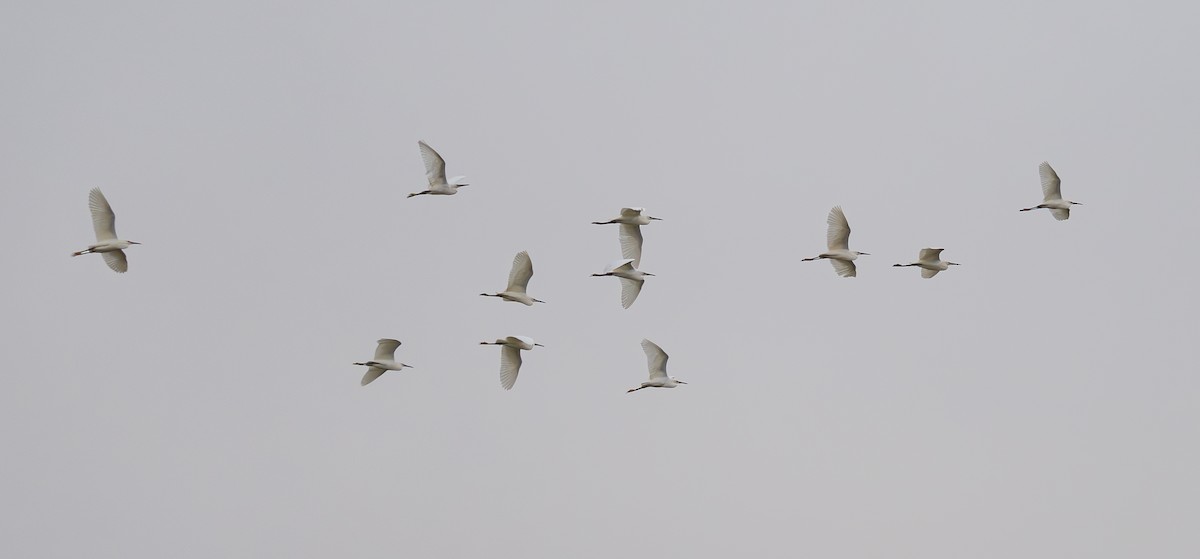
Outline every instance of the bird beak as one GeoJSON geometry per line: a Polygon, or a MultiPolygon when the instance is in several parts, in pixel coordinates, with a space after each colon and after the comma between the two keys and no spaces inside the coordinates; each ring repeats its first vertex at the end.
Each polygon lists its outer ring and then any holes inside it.
{"type": "Polygon", "coordinates": [[[655,276],[655,274],[643,272],[643,275],[648,276],[655,276]]]}
{"type": "Polygon", "coordinates": [[[647,217],[651,220],[662,220],[661,218],[653,217],[647,217]]]}
{"type": "Polygon", "coordinates": [[[134,241],[127,241],[131,244],[139,245],[142,244],[142,243],[134,241]]]}
{"type": "Polygon", "coordinates": [[[860,252],[858,252],[858,255],[870,255],[870,253],[860,252]]]}
{"type": "Polygon", "coordinates": [[[959,263],[949,262],[946,263],[949,265],[960,265],[959,263]]]}
{"type": "Polygon", "coordinates": [[[534,346],[541,347],[545,347],[544,345],[539,343],[535,343],[534,346]]]}
{"type": "Polygon", "coordinates": [[[402,368],[406,367],[410,368],[414,368],[413,366],[405,364],[401,364],[402,368]]]}
{"type": "Polygon", "coordinates": [[[677,382],[679,384],[687,384],[689,383],[682,381],[678,380],[674,381],[677,382]]]}

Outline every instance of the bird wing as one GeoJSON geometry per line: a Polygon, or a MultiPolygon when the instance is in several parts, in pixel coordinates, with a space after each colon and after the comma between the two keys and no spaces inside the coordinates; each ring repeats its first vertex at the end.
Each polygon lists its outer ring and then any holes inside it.
{"type": "Polygon", "coordinates": [[[501,347],[501,359],[500,378],[502,387],[506,390],[510,390],[514,385],[516,381],[522,361],[520,350],[515,347],[505,345],[501,347]]]}
{"type": "Polygon", "coordinates": [[[621,300],[623,308],[627,309],[634,303],[640,292],[645,281],[641,281],[620,277],[622,287],[621,300]]]}
{"type": "Polygon", "coordinates": [[[849,237],[851,232],[848,222],[840,206],[836,206],[830,210],[827,220],[828,227],[827,236],[827,245],[829,250],[847,250],[849,237]]]}
{"type": "Polygon", "coordinates": [[[842,277],[856,277],[856,268],[855,263],[831,258],[829,260],[835,269],[837,274],[842,277]]]}
{"type": "Polygon", "coordinates": [[[927,261],[931,262],[940,260],[940,253],[945,249],[941,248],[923,248],[920,252],[918,261],[927,261]]]}
{"type": "Polygon", "coordinates": [[[634,267],[639,266],[642,249],[642,244],[643,238],[639,225],[621,224],[619,228],[619,238],[622,252],[622,256],[626,259],[632,259],[634,267]]]}
{"type": "Polygon", "coordinates": [[[527,252],[523,251],[516,254],[513,261],[508,282],[507,291],[525,293],[529,282],[533,274],[533,268],[531,260],[527,252]]]}
{"type": "Polygon", "coordinates": [[[608,266],[606,270],[607,272],[611,272],[619,270],[630,271],[634,270],[633,259],[627,259],[613,261],[608,266]]]}
{"type": "Polygon", "coordinates": [[[93,188],[89,194],[89,207],[91,212],[94,230],[97,241],[104,241],[117,239],[115,228],[115,215],[111,207],[99,188],[93,188]]]}
{"type": "Polygon", "coordinates": [[[377,342],[377,346],[374,357],[375,360],[394,360],[395,350],[401,345],[400,341],[393,339],[379,339],[377,342]]]}
{"type": "Polygon", "coordinates": [[[376,367],[369,367],[368,369],[362,378],[360,384],[361,386],[365,386],[373,381],[383,374],[385,371],[384,369],[376,367]]]}
{"type": "Polygon", "coordinates": [[[921,270],[921,276],[926,279],[934,277],[940,270],[935,269],[931,269],[923,268],[921,270]]]}
{"type": "Polygon", "coordinates": [[[1051,208],[1050,212],[1056,220],[1060,221],[1069,219],[1069,209],[1063,209],[1051,208]]]}
{"type": "Polygon", "coordinates": [[[125,253],[121,250],[117,250],[115,251],[105,252],[101,253],[106,264],[114,271],[120,273],[125,273],[128,268],[127,259],[125,253]]]}
{"type": "Polygon", "coordinates": [[[645,208],[622,208],[620,213],[623,218],[632,218],[640,216],[644,209],[645,208]]]}
{"type": "Polygon", "coordinates": [[[1042,162],[1039,166],[1039,171],[1044,197],[1044,201],[1061,200],[1061,191],[1060,193],[1061,180],[1051,166],[1046,162],[1042,162]]]}
{"type": "Polygon", "coordinates": [[[669,356],[656,344],[647,339],[643,339],[641,343],[643,349],[647,357],[649,373],[649,379],[652,381],[658,379],[664,380],[668,378],[666,371],[666,366],[669,356]]]}
{"type": "Polygon", "coordinates": [[[448,184],[446,179],[445,164],[444,160],[436,151],[423,141],[418,141],[419,146],[426,170],[427,179],[431,187],[444,186],[448,184]]]}
{"type": "Polygon", "coordinates": [[[506,341],[510,343],[522,345],[521,349],[533,349],[535,341],[532,337],[518,335],[516,336],[507,336],[506,341]]]}

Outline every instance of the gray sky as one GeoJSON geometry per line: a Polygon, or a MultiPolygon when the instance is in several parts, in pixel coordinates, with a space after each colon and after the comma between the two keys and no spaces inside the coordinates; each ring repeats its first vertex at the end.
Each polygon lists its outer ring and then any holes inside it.
{"type": "Polygon", "coordinates": [[[293,2],[13,2],[0,6],[1,231],[7,243],[0,385],[0,555],[18,557],[731,557],[1195,557],[1199,554],[1200,386],[1191,349],[1197,333],[1195,242],[1200,118],[1195,5],[1188,3],[1005,2],[983,7],[951,3],[761,3],[362,2],[299,6],[293,2]],[[643,206],[665,220],[646,227],[642,269],[654,273],[633,309],[620,309],[617,280],[587,277],[620,255],[615,226],[591,226],[624,206],[643,206]],[[67,257],[92,242],[86,192],[99,185],[117,211],[119,236],[146,243],[129,251],[130,273],[115,275],[96,257],[67,257]],[[826,213],[843,205],[861,258],[858,279],[840,279],[827,262],[799,263],[824,249],[826,213]],[[471,185],[456,197],[403,198],[425,186],[416,139],[428,140],[471,185]],[[1065,197],[1083,202],[1067,222],[1016,210],[1040,202],[1037,164],[1045,159],[1060,172],[1065,197]],[[499,389],[497,349],[476,343],[511,333],[537,338],[512,392],[499,389]],[[514,252],[533,256],[535,309],[476,296],[503,288],[514,252]],[[360,366],[381,336],[404,340],[397,357],[417,368],[359,387],[360,366]],[[671,354],[670,371],[689,386],[624,394],[646,377],[643,336],[671,354]],[[928,245],[962,265],[931,280],[891,267],[928,245]]]}

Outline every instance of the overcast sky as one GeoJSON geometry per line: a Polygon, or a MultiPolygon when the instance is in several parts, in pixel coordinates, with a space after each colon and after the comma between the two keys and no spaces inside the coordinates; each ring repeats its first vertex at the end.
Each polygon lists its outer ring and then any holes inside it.
{"type": "Polygon", "coordinates": [[[1200,379],[1195,370],[1200,105],[1194,2],[923,2],[593,2],[112,2],[10,2],[0,5],[0,230],[6,245],[0,362],[0,555],[11,557],[526,557],[1191,558],[1200,555],[1200,379]],[[593,226],[629,205],[664,219],[646,227],[642,269],[653,273],[633,308],[621,309],[617,279],[588,277],[620,255],[616,226],[593,226]],[[128,250],[129,273],[113,274],[98,256],[68,257],[94,241],[86,200],[100,186],[116,211],[119,236],[145,243],[128,250]],[[827,262],[799,262],[825,249],[825,217],[834,204],[844,207],[861,257],[857,279],[839,278],[827,262]],[[427,187],[416,140],[427,140],[470,185],[454,197],[404,197],[427,187]],[[1019,209],[1041,202],[1037,165],[1046,159],[1059,171],[1064,197],[1081,202],[1067,222],[1019,209]],[[477,342],[513,334],[536,338],[512,392],[499,388],[499,350],[477,342]],[[503,289],[514,253],[532,254],[534,308],[477,296],[503,289]],[[403,340],[397,358],[416,367],[360,387],[361,366],[382,336],[403,340]],[[647,377],[642,337],[662,345],[684,387],[624,393],[647,377]],[[930,245],[961,265],[930,279],[892,266],[930,245]]]}

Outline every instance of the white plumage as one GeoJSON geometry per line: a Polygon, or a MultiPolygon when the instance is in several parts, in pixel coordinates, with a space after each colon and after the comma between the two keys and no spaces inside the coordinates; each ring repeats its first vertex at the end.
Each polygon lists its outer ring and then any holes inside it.
{"type": "Polygon", "coordinates": [[[643,208],[622,208],[619,216],[607,221],[596,221],[592,224],[620,224],[618,234],[623,258],[633,260],[634,267],[640,266],[640,261],[642,250],[643,238],[640,227],[660,218],[648,216],[643,208]]]}
{"type": "Polygon", "coordinates": [[[667,388],[673,388],[681,384],[688,384],[685,382],[668,376],[666,369],[669,356],[658,345],[647,339],[643,339],[641,343],[644,352],[647,358],[649,376],[648,380],[637,387],[629,389],[627,393],[650,387],[667,388]]]}
{"type": "Polygon", "coordinates": [[[1046,162],[1042,162],[1039,166],[1039,172],[1043,193],[1043,203],[1036,206],[1022,209],[1019,211],[1029,211],[1037,209],[1048,209],[1055,219],[1061,221],[1069,219],[1070,215],[1070,206],[1083,204],[1061,198],[1061,181],[1054,169],[1046,162]]]}
{"type": "Polygon", "coordinates": [[[403,368],[412,366],[395,361],[395,352],[402,343],[396,339],[377,339],[377,346],[372,360],[354,363],[354,365],[367,366],[368,368],[361,381],[361,386],[366,386],[387,371],[398,371],[403,368]]]}
{"type": "Polygon", "coordinates": [[[420,192],[410,193],[409,198],[421,195],[455,195],[458,189],[469,184],[459,182],[467,177],[460,176],[448,181],[446,177],[446,165],[444,159],[436,151],[423,141],[418,141],[419,147],[426,170],[426,174],[429,185],[429,189],[420,192]]]}
{"type": "Polygon", "coordinates": [[[535,303],[545,303],[528,295],[527,291],[529,282],[533,275],[533,266],[528,252],[523,251],[516,254],[513,261],[507,286],[504,291],[495,293],[480,293],[481,296],[498,297],[508,301],[518,302],[531,307],[535,303]]]}
{"type": "Polygon", "coordinates": [[[841,207],[835,205],[827,216],[827,251],[813,257],[801,259],[804,261],[812,261],[820,259],[829,259],[839,277],[856,277],[856,268],[854,261],[860,255],[870,255],[868,253],[849,250],[849,238],[851,231],[847,220],[841,207]]]}
{"type": "Polygon", "coordinates": [[[89,193],[89,207],[93,223],[94,232],[97,242],[80,251],[74,252],[71,256],[76,256],[92,253],[100,253],[108,267],[114,271],[120,273],[126,272],[128,268],[127,258],[123,250],[132,245],[139,244],[138,242],[118,239],[115,228],[115,213],[99,188],[93,188],[89,193]]]}
{"type": "Polygon", "coordinates": [[[500,381],[503,388],[508,391],[514,386],[522,363],[521,351],[531,350],[535,347],[545,347],[526,336],[508,336],[492,342],[480,342],[481,345],[501,345],[500,381]]]}
{"type": "Polygon", "coordinates": [[[593,277],[613,276],[620,278],[622,286],[621,300],[623,308],[628,309],[638,297],[644,283],[645,277],[655,275],[635,269],[633,259],[628,258],[615,261],[609,265],[604,273],[592,274],[593,277]]]}
{"type": "Polygon", "coordinates": [[[922,277],[927,279],[935,276],[938,272],[946,270],[951,265],[960,265],[957,263],[940,260],[940,255],[944,248],[923,248],[920,252],[917,261],[907,264],[894,264],[894,267],[901,267],[916,266],[922,268],[921,273],[922,277]]]}

